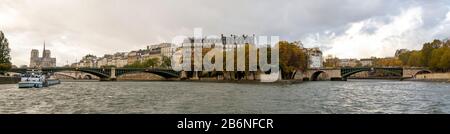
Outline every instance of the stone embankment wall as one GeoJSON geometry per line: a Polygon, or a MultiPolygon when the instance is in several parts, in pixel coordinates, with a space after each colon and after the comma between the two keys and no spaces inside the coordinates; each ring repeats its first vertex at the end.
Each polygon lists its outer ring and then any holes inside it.
{"type": "Polygon", "coordinates": [[[450,81],[450,73],[430,73],[428,74],[420,74],[416,75],[414,79],[417,80],[423,80],[438,81],[450,81]]]}
{"type": "Polygon", "coordinates": [[[132,73],[130,74],[125,74],[118,77],[117,80],[128,81],[138,81],[155,80],[165,80],[165,78],[155,74],[147,73],[132,73]]]}
{"type": "Polygon", "coordinates": [[[0,84],[15,84],[19,82],[20,80],[20,78],[18,77],[10,77],[0,76],[0,84]]]}

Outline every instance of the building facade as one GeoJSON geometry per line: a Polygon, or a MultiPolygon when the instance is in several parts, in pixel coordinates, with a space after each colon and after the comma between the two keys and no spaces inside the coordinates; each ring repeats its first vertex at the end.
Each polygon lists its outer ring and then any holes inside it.
{"type": "Polygon", "coordinates": [[[51,55],[51,51],[45,49],[45,43],[44,41],[43,54],[42,52],[42,57],[39,57],[39,51],[36,49],[32,49],[30,59],[30,63],[29,67],[32,68],[52,67],[56,67],[56,58],[52,58],[51,55]]]}
{"type": "Polygon", "coordinates": [[[375,60],[374,56],[373,58],[366,58],[360,59],[361,66],[366,67],[372,67],[373,65],[373,63],[375,60]]]}
{"type": "Polygon", "coordinates": [[[315,48],[304,48],[305,51],[308,56],[308,67],[314,69],[318,68],[322,68],[323,66],[323,55],[321,50],[317,47],[315,48]]]}
{"type": "Polygon", "coordinates": [[[358,62],[360,62],[356,59],[340,59],[339,64],[340,67],[354,67],[358,66],[358,62]]]}
{"type": "Polygon", "coordinates": [[[186,47],[190,47],[188,46],[194,47],[213,48],[223,48],[225,52],[226,51],[234,50],[235,48],[239,48],[244,46],[246,44],[255,45],[255,35],[251,36],[247,35],[236,35],[224,36],[223,33],[220,37],[216,38],[196,38],[192,37],[184,39],[181,45],[181,46],[186,47]]]}
{"type": "Polygon", "coordinates": [[[147,46],[147,48],[133,51],[127,53],[125,52],[118,52],[114,54],[106,54],[102,57],[96,57],[92,55],[88,55],[84,57],[83,58],[83,59],[76,63],[72,64],[72,66],[77,67],[93,67],[100,68],[110,66],[118,67],[119,68],[127,66],[125,65],[130,65],[136,62],[143,62],[146,60],[150,59],[155,58],[159,60],[159,64],[161,64],[162,58],[164,56],[170,57],[172,56],[174,51],[172,49],[170,44],[168,43],[162,43],[162,44],[147,46]]]}
{"type": "Polygon", "coordinates": [[[84,56],[80,61],[77,66],[78,67],[94,68],[98,67],[97,66],[97,57],[93,55],[87,54],[89,55],[84,56]]]}

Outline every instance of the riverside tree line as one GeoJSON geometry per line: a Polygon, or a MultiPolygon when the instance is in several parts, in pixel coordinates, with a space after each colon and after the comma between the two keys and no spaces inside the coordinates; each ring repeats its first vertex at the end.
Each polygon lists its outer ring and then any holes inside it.
{"type": "MultiPolygon", "coordinates": [[[[429,69],[435,72],[450,72],[450,40],[433,40],[435,41],[424,43],[421,50],[409,50],[405,52],[399,54],[397,58],[374,58],[372,67],[424,67],[429,69]]],[[[329,59],[324,63],[325,67],[339,67],[339,59],[335,57],[329,59]]],[[[359,60],[356,67],[363,67],[359,60]]]]}
{"type": "Polygon", "coordinates": [[[434,71],[439,72],[446,72],[450,71],[450,40],[440,41],[442,40],[433,40],[435,41],[424,43],[422,49],[420,50],[415,50],[406,52],[399,55],[399,59],[402,63],[403,66],[412,67],[426,67],[434,71]]]}

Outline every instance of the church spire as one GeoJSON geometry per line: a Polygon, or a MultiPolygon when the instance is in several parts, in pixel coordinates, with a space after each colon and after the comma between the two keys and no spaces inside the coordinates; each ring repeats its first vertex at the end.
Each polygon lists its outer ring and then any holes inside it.
{"type": "Polygon", "coordinates": [[[43,53],[42,57],[45,57],[45,41],[44,39],[43,50],[42,55],[43,53]]]}

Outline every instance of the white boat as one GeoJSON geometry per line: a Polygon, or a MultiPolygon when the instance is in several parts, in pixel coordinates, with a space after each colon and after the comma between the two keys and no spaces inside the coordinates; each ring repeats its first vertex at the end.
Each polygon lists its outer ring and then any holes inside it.
{"type": "Polygon", "coordinates": [[[22,74],[21,79],[22,80],[18,83],[18,87],[21,88],[40,88],[58,84],[60,84],[60,80],[56,79],[51,79],[41,71],[30,70],[32,71],[28,71],[24,74],[22,74]]]}

